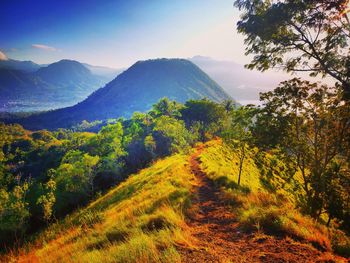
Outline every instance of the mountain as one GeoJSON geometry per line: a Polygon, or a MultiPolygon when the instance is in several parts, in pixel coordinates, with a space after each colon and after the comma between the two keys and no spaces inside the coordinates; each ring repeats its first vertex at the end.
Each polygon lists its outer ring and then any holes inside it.
{"type": "Polygon", "coordinates": [[[0,60],[0,69],[8,69],[21,71],[28,72],[34,72],[38,70],[41,66],[31,61],[21,61],[9,59],[5,60],[0,60]]]}
{"type": "Polygon", "coordinates": [[[50,64],[48,66],[40,68],[35,75],[39,77],[44,80],[49,81],[56,84],[62,85],[67,85],[74,84],[78,82],[91,81],[92,75],[89,69],[88,69],[80,63],[76,61],[72,60],[63,60],[50,64]],[[87,80],[83,79],[87,77],[87,80]]]}
{"type": "Polygon", "coordinates": [[[263,92],[275,88],[278,83],[286,79],[287,77],[281,73],[269,71],[263,73],[246,69],[243,65],[230,61],[223,61],[215,60],[209,57],[199,56],[195,56],[189,60],[191,61],[207,73],[233,97],[239,102],[243,104],[259,101],[259,92],[263,92]]]}
{"type": "Polygon", "coordinates": [[[100,77],[92,74],[91,71],[82,64],[76,61],[72,60],[63,60],[51,64],[46,67],[40,68],[35,74],[36,76],[45,81],[56,85],[60,87],[66,91],[68,96],[72,96],[76,100],[81,100],[98,88],[104,84],[100,77]]]}
{"type": "Polygon", "coordinates": [[[92,74],[90,70],[77,61],[69,60],[62,60],[44,67],[41,67],[31,62],[23,64],[17,62],[13,64],[10,59],[6,61],[0,61],[2,66],[0,69],[0,111],[35,111],[66,107],[74,104],[84,99],[95,90],[108,82],[102,77],[92,74]],[[32,65],[34,71],[34,67],[38,66],[39,68],[33,72],[27,70],[23,70],[23,65],[32,65]],[[2,62],[11,62],[9,65],[2,62]]]}
{"type": "Polygon", "coordinates": [[[220,101],[231,98],[223,89],[198,67],[188,60],[180,59],[156,59],[154,60],[140,61],[136,63],[104,87],[96,91],[85,100],[74,106],[32,116],[22,120],[21,123],[26,127],[30,129],[39,129],[43,128],[54,129],[74,125],[84,120],[92,121],[97,120],[106,120],[110,118],[126,117],[130,117],[133,112],[138,111],[146,111],[163,96],[180,102],[184,102],[190,99],[199,99],[205,97],[214,101],[220,101]]]}

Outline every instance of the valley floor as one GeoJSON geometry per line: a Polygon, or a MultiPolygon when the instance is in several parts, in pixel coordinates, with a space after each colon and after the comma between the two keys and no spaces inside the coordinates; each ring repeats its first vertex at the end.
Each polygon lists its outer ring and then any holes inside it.
{"type": "MultiPolygon", "coordinates": [[[[179,251],[182,256],[183,262],[289,262],[327,262],[328,257],[334,260],[334,256],[325,252],[321,252],[310,245],[297,242],[290,238],[286,237],[279,237],[266,235],[259,231],[255,232],[246,232],[241,229],[234,213],[232,209],[222,197],[222,193],[206,175],[200,168],[199,157],[203,147],[199,147],[194,154],[191,155],[189,161],[192,171],[198,179],[200,185],[196,189],[198,198],[195,201],[191,209],[187,224],[189,225],[192,235],[197,241],[197,249],[179,248],[179,251]]],[[[345,262],[343,258],[338,258],[339,262],[345,262]]]]}

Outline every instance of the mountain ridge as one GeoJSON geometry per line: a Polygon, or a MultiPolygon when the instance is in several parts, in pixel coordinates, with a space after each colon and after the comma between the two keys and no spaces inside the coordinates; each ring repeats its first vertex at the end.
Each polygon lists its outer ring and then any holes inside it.
{"type": "Polygon", "coordinates": [[[8,60],[0,60],[0,69],[4,69],[4,68],[8,69],[17,70],[28,72],[34,72],[38,70],[41,66],[31,61],[22,61],[10,59],[6,59],[8,60]]]}

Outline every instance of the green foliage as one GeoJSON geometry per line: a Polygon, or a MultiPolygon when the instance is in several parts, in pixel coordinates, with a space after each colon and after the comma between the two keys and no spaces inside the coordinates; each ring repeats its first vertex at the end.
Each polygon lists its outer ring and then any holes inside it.
{"type": "Polygon", "coordinates": [[[305,1],[301,0],[273,1],[265,0],[261,1],[249,0],[236,0],[235,4],[243,13],[240,20],[237,25],[238,31],[242,33],[246,36],[245,42],[247,45],[247,54],[253,55],[253,60],[247,67],[251,69],[256,68],[263,71],[275,67],[281,67],[288,71],[304,71],[309,72],[313,77],[319,74],[331,76],[337,81],[345,92],[349,95],[350,89],[349,71],[350,57],[348,52],[349,46],[350,32],[349,19],[347,14],[348,0],[322,1],[305,1]]]}
{"type": "MultiPolygon", "coordinates": [[[[235,148],[238,149],[239,159],[239,170],[237,184],[240,185],[243,163],[246,157],[247,145],[252,139],[250,128],[254,125],[252,120],[255,114],[255,109],[247,107],[241,107],[236,110],[231,109],[231,122],[229,128],[223,132],[223,136],[225,140],[235,148]]],[[[227,111],[230,110],[230,105],[226,104],[227,111]]]]}
{"type": "Polygon", "coordinates": [[[178,153],[185,150],[189,148],[193,140],[191,135],[186,128],[184,123],[182,120],[178,120],[168,116],[160,116],[155,122],[153,130],[153,137],[155,141],[156,145],[156,151],[157,155],[161,156],[165,156],[174,153],[178,153]]]}
{"type": "Polygon", "coordinates": [[[348,200],[350,200],[350,177],[346,174],[348,171],[342,167],[341,162],[334,161],[330,166],[325,172],[324,179],[325,191],[324,195],[325,209],[328,214],[328,221],[327,226],[334,218],[338,219],[343,228],[350,232],[350,223],[348,219],[350,215],[350,204],[348,200]]]}
{"type": "Polygon", "coordinates": [[[96,167],[99,161],[99,156],[90,156],[89,154],[78,151],[69,151],[64,157],[60,166],[56,169],[54,178],[56,185],[56,195],[57,201],[55,205],[56,211],[61,214],[71,210],[81,204],[86,203],[88,199],[94,192],[93,183],[94,178],[96,175],[96,167]]]}
{"type": "Polygon", "coordinates": [[[171,101],[166,97],[161,99],[155,104],[154,104],[150,113],[151,116],[155,117],[166,116],[173,117],[177,117],[181,116],[180,111],[183,106],[179,103],[175,101],[171,101]]]}
{"type": "Polygon", "coordinates": [[[44,221],[49,221],[51,218],[53,214],[53,207],[56,201],[55,191],[56,189],[56,182],[55,182],[53,177],[55,171],[51,169],[51,170],[48,171],[49,180],[44,184],[44,193],[38,198],[37,203],[37,204],[41,206],[44,221]]]}
{"type": "Polygon", "coordinates": [[[4,189],[0,189],[0,243],[11,241],[18,235],[24,234],[27,226],[27,222],[30,215],[29,213],[28,204],[25,199],[25,196],[28,189],[28,183],[24,183],[23,185],[18,185],[14,187],[11,191],[7,191],[4,189]]]}
{"type": "Polygon", "coordinates": [[[88,151],[93,155],[104,156],[108,158],[116,160],[117,159],[124,154],[122,147],[122,143],[123,129],[122,124],[119,122],[115,124],[109,124],[103,127],[97,135],[91,138],[90,142],[88,144],[88,151]]]}
{"type": "Polygon", "coordinates": [[[207,99],[203,99],[201,100],[190,100],[185,103],[185,107],[180,110],[183,119],[188,127],[195,126],[198,131],[200,141],[204,141],[210,139],[215,135],[218,135],[222,131],[226,112],[223,106],[219,104],[213,102],[207,99]]]}
{"type": "MultiPolygon", "coordinates": [[[[122,216],[120,228],[109,229],[99,237],[92,237],[86,241],[89,250],[108,246],[115,242],[121,245],[110,253],[126,260],[130,259],[126,253],[127,246],[135,246],[134,255],[155,255],[159,259],[177,255],[169,239],[170,234],[178,233],[178,214],[162,210],[164,204],[176,207],[181,203],[181,209],[186,209],[190,204],[188,187],[180,187],[184,169],[171,169],[171,183],[177,190],[167,185],[162,188],[163,178],[155,175],[170,176],[167,170],[174,166],[168,162],[162,162],[162,166],[157,166],[157,159],[176,153],[186,153],[197,142],[216,138],[206,143],[200,156],[201,168],[215,183],[223,188],[231,201],[237,203],[242,224],[258,224],[262,227],[283,232],[302,239],[310,239],[318,230],[306,230],[314,224],[293,208],[301,206],[303,212],[312,214],[314,208],[320,222],[334,229],[340,228],[349,231],[349,161],[349,111],[338,93],[325,87],[294,79],[283,83],[274,91],[262,95],[265,104],[261,108],[245,107],[235,108],[230,100],[219,104],[205,99],[188,101],[185,105],[163,98],[147,113],[135,112],[131,119],[113,120],[96,133],[59,130],[55,132],[43,131],[30,132],[17,125],[0,125],[0,183],[1,200],[0,213],[0,236],[18,236],[30,228],[33,232],[43,225],[49,224],[101,195],[112,186],[119,184],[118,192],[111,192],[92,204],[78,216],[67,217],[69,224],[86,229],[106,223],[102,211],[111,208],[113,204],[123,203],[123,210],[136,206],[130,218],[128,212],[122,216]],[[163,192],[165,197],[144,206],[144,196],[140,196],[130,204],[129,199],[142,190],[152,194],[157,184],[157,195],[163,192]],[[128,184],[121,183],[131,174],[156,162],[157,170],[141,172],[143,178],[131,177],[128,184]],[[132,232],[122,218],[128,217],[128,222],[133,222],[139,215],[143,215],[132,232]],[[165,239],[166,249],[160,253],[154,239],[165,239]],[[144,249],[153,249],[152,254],[146,253],[144,249]],[[266,198],[265,193],[276,197],[266,198]],[[144,210],[137,210],[140,204],[144,210]],[[319,169],[319,165],[324,165],[324,169],[319,169]],[[306,223],[298,229],[297,225],[306,223]]],[[[344,251],[348,244],[339,236],[332,246],[344,251]]],[[[321,236],[320,246],[327,247],[325,239],[321,236]]],[[[62,230],[57,229],[48,234],[52,237],[62,230]]],[[[11,244],[11,239],[2,239],[3,243],[11,244]]],[[[109,220],[115,225],[114,216],[109,220]]]]}
{"type": "MultiPolygon", "coordinates": [[[[273,91],[262,94],[261,98],[264,102],[264,107],[261,112],[273,112],[274,119],[272,123],[280,122],[279,127],[282,127],[282,136],[280,136],[278,142],[281,148],[289,159],[295,165],[302,175],[302,186],[305,193],[306,204],[303,208],[315,218],[319,218],[325,209],[330,219],[337,214],[339,220],[344,220],[342,214],[344,214],[341,193],[348,191],[348,183],[340,184],[336,183],[342,190],[338,189],[333,182],[339,181],[339,172],[341,167],[348,172],[348,165],[344,152],[340,146],[347,145],[347,138],[349,131],[349,124],[350,112],[348,104],[344,104],[338,92],[325,86],[298,79],[293,79],[289,81],[283,82],[273,91]],[[338,162],[339,167],[334,170],[332,167],[334,162],[338,162]],[[328,202],[333,199],[332,205],[328,202]],[[335,212],[336,206],[339,211],[335,212]]],[[[347,173],[342,172],[345,181],[349,180],[347,173]]]]}

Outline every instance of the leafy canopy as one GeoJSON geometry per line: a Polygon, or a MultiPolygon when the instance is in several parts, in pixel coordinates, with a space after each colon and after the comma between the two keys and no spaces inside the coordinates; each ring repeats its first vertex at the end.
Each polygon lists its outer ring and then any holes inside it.
{"type": "Polygon", "coordinates": [[[237,25],[238,31],[245,35],[246,53],[254,56],[251,63],[246,66],[251,69],[255,68],[262,71],[275,67],[280,67],[287,71],[308,71],[313,76],[320,74],[324,76],[328,75],[338,82],[348,96],[350,96],[350,61],[349,44],[350,40],[349,5],[349,0],[287,0],[283,1],[257,0],[237,0],[235,4],[243,13],[237,25]]]}

